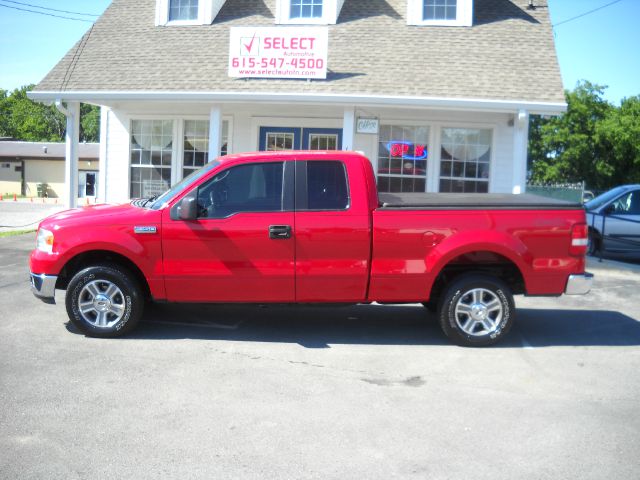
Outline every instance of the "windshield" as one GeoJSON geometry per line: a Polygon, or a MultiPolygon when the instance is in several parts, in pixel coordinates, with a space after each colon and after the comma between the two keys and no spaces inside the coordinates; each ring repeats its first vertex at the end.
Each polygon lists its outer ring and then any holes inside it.
{"type": "Polygon", "coordinates": [[[594,210],[599,208],[610,201],[614,199],[626,191],[626,188],[621,186],[622,187],[617,187],[602,194],[586,203],[585,206],[587,210],[594,210]]]}
{"type": "Polygon", "coordinates": [[[218,161],[212,161],[201,168],[196,170],[166,191],[155,199],[147,206],[152,209],[157,210],[159,209],[182,191],[187,188],[220,164],[218,161]]]}

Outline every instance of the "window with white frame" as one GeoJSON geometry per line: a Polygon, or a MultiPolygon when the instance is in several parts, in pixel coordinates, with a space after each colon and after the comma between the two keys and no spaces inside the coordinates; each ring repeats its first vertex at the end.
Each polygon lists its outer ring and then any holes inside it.
{"type": "Polygon", "coordinates": [[[183,170],[182,175],[185,177],[206,164],[208,160],[209,144],[209,120],[184,120],[184,127],[183,152],[183,170]]]}
{"type": "Polygon", "coordinates": [[[291,0],[290,11],[290,18],[321,18],[323,15],[323,0],[291,0]]]}
{"type": "Polygon", "coordinates": [[[345,0],[276,0],[275,24],[301,24],[320,25],[335,24],[342,8],[345,0]]]}
{"type": "Polygon", "coordinates": [[[471,26],[473,13],[473,0],[408,0],[407,11],[407,24],[412,25],[443,26],[471,26]]]}
{"type": "MultiPolygon", "coordinates": [[[[185,177],[195,170],[203,166],[209,161],[209,130],[210,122],[207,120],[185,120],[183,130],[183,155],[182,176],[185,177]]],[[[222,122],[220,155],[227,155],[229,150],[229,120],[224,119],[222,122]]]]}
{"type": "Polygon", "coordinates": [[[423,20],[457,20],[457,0],[424,0],[423,11],[423,20]]]}
{"type": "MultiPolygon", "coordinates": [[[[181,120],[183,129],[182,142],[178,142],[174,137],[174,120],[132,120],[130,131],[130,198],[146,198],[162,192],[169,188],[172,182],[172,170],[175,170],[174,182],[203,166],[209,161],[209,120],[181,120]],[[174,160],[173,156],[174,144],[178,160],[174,160]],[[182,157],[182,166],[178,161],[182,157]]],[[[228,118],[222,120],[221,141],[220,155],[226,155],[230,152],[231,130],[231,122],[228,118]]]]}
{"type": "Polygon", "coordinates": [[[226,0],[156,0],[156,6],[155,25],[160,26],[168,25],[175,26],[184,26],[202,24],[211,24],[224,4],[226,0]]]}
{"type": "Polygon", "coordinates": [[[382,192],[425,192],[427,179],[427,167],[429,128],[422,126],[412,126],[380,125],[378,149],[378,159],[377,180],[378,190],[382,192]]]}
{"type": "Polygon", "coordinates": [[[339,139],[337,134],[315,134],[313,133],[309,135],[309,150],[338,150],[338,145],[339,139]]]}
{"type": "Polygon", "coordinates": [[[131,124],[130,173],[130,198],[145,198],[160,194],[169,188],[171,180],[173,137],[173,120],[132,120],[131,124]]]}
{"type": "Polygon", "coordinates": [[[198,19],[198,0],[169,0],[169,21],[196,20],[198,19]]]}
{"type": "Polygon", "coordinates": [[[485,193],[489,192],[492,135],[492,131],[488,129],[460,128],[442,128],[441,135],[440,192],[485,193]]]}

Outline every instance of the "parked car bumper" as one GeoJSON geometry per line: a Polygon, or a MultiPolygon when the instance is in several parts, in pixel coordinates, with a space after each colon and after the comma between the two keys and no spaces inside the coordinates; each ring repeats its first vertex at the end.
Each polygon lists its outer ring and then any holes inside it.
{"type": "Polygon", "coordinates": [[[573,275],[569,275],[567,283],[565,290],[565,294],[570,295],[582,295],[586,294],[590,291],[592,284],[594,275],[590,273],[583,273],[585,274],[573,275]]]}
{"type": "Polygon", "coordinates": [[[45,303],[55,304],[55,286],[58,277],[53,275],[39,274],[30,273],[31,290],[34,295],[45,303]]]}

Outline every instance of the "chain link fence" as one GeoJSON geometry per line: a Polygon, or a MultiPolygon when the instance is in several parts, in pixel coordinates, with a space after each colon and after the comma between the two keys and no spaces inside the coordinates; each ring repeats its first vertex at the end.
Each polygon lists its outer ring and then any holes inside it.
{"type": "Polygon", "coordinates": [[[527,193],[539,195],[544,197],[573,202],[582,203],[585,196],[585,188],[584,181],[580,183],[550,184],[528,184],[526,188],[527,193]]]}

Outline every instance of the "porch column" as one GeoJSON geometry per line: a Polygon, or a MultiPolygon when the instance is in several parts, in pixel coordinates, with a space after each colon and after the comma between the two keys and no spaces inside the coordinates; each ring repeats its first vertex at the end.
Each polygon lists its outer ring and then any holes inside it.
{"type": "Polygon", "coordinates": [[[354,146],[355,122],[355,107],[347,107],[344,109],[343,124],[343,129],[342,150],[353,150],[354,146]]]}
{"type": "Polygon", "coordinates": [[[78,160],[79,138],[79,126],[80,106],[79,102],[68,102],[66,106],[66,133],[65,164],[65,183],[64,204],[70,208],[74,208],[77,206],[78,192],[78,160]]]}
{"type": "Polygon", "coordinates": [[[519,110],[515,116],[514,127],[513,150],[513,166],[512,193],[517,194],[525,193],[526,189],[527,156],[528,146],[529,118],[529,112],[525,110],[519,110]]]}
{"type": "Polygon", "coordinates": [[[99,157],[99,170],[98,177],[97,202],[107,202],[106,194],[107,190],[107,179],[108,157],[108,131],[109,119],[108,119],[110,108],[101,105],[100,114],[100,134],[99,157]]]}
{"type": "Polygon", "coordinates": [[[213,105],[210,110],[210,115],[209,119],[210,123],[209,134],[209,150],[208,161],[210,162],[219,156],[222,144],[222,114],[220,105],[213,105]]]}

